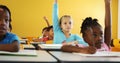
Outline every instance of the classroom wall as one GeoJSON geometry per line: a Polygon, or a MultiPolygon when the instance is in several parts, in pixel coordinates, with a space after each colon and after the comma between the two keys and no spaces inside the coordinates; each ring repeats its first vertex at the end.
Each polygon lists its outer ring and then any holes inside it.
{"type": "Polygon", "coordinates": [[[118,0],[112,0],[112,37],[113,39],[117,39],[118,37],[118,0]]]}
{"type": "MultiPolygon", "coordinates": [[[[117,2],[119,2],[118,7],[118,16],[120,16],[120,4],[120,0],[117,2]]],[[[120,25],[118,25],[118,39],[120,39],[120,25]]],[[[118,19],[118,24],[120,24],[120,17],[118,19]]]]}
{"type": "MultiPolygon", "coordinates": [[[[52,13],[53,1],[55,0],[0,0],[0,4],[3,4],[7,5],[10,9],[12,13],[12,24],[13,28],[12,32],[16,34],[21,37],[32,36],[36,36],[36,37],[43,34],[41,34],[42,27],[43,29],[46,25],[47,26],[45,21],[43,20],[43,16],[47,16],[50,22],[51,25],[52,23],[52,13]]],[[[68,14],[66,15],[71,15],[73,19],[74,23],[74,26],[71,32],[73,33],[77,33],[80,34],[80,26],[84,18],[85,19],[87,17],[91,17],[96,18],[98,19],[100,24],[104,27],[104,16],[105,12],[104,5],[104,0],[58,0],[59,8],[59,17],[61,17],[63,15],[68,14]]],[[[116,26],[117,22],[117,15],[118,17],[117,12],[118,14],[117,8],[118,0],[113,0],[112,7],[112,11],[113,19],[112,17],[113,22],[112,23],[112,27],[114,31],[112,33],[112,38],[117,38],[117,24],[116,26]]]]}

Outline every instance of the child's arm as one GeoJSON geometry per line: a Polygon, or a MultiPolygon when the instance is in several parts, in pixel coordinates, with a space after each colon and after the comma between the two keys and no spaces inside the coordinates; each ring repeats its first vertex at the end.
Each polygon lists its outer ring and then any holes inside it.
{"type": "Polygon", "coordinates": [[[50,24],[46,16],[43,17],[46,22],[48,27],[50,26],[50,24]]]}
{"type": "Polygon", "coordinates": [[[110,4],[110,0],[104,0],[105,2],[105,29],[104,33],[105,33],[104,37],[105,41],[104,42],[109,46],[110,46],[111,40],[111,17],[110,4]]]}
{"type": "Polygon", "coordinates": [[[57,0],[54,0],[53,13],[53,29],[55,34],[55,31],[61,30],[60,25],[59,27],[59,23],[58,19],[59,21],[58,16],[58,5],[57,0]]]}
{"type": "Polygon", "coordinates": [[[80,53],[93,54],[96,52],[96,48],[91,46],[87,47],[81,47],[69,45],[63,45],[61,48],[62,51],[67,52],[75,52],[80,53]]]}
{"type": "Polygon", "coordinates": [[[19,47],[19,42],[18,41],[14,41],[14,42],[11,43],[13,44],[0,44],[0,51],[7,51],[14,52],[18,52],[20,48],[19,47]]]}

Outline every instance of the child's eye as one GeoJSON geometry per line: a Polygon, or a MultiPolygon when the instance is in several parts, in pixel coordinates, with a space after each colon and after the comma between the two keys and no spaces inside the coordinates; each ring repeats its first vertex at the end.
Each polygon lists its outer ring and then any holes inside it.
{"type": "Polygon", "coordinates": [[[6,24],[8,22],[10,21],[7,19],[5,19],[6,24]]]}
{"type": "Polygon", "coordinates": [[[66,25],[68,23],[63,23],[66,25]]]}
{"type": "Polygon", "coordinates": [[[97,35],[95,34],[92,35],[95,37],[97,37],[97,35]]]}
{"type": "Polygon", "coordinates": [[[71,24],[71,22],[68,23],[71,24]]]}
{"type": "Polygon", "coordinates": [[[100,33],[101,38],[103,35],[103,33],[100,33]]]}

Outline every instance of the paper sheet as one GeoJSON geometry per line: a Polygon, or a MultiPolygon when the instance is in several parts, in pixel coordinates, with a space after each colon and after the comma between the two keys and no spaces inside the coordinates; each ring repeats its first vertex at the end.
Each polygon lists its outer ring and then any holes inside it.
{"type": "Polygon", "coordinates": [[[72,53],[75,54],[83,56],[120,56],[120,52],[110,52],[105,51],[101,52],[97,52],[94,54],[90,54],[78,53],[72,53]]]}

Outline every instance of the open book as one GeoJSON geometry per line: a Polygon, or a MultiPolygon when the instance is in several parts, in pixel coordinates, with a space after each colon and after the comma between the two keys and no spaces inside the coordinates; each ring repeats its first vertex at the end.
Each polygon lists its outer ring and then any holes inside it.
{"type": "Polygon", "coordinates": [[[78,53],[72,53],[75,54],[83,56],[120,56],[120,52],[110,52],[105,51],[101,52],[97,52],[94,54],[90,54],[78,53]]]}
{"type": "Polygon", "coordinates": [[[21,50],[18,52],[12,52],[4,51],[0,51],[0,55],[4,55],[17,56],[37,56],[36,50],[21,50]]]}

